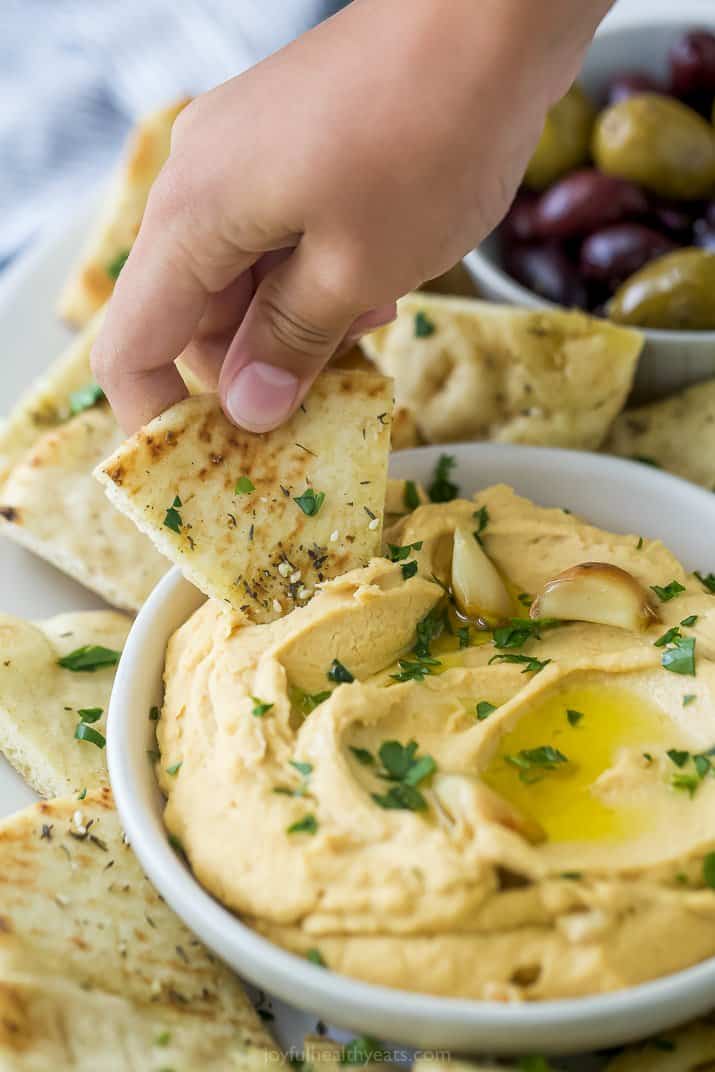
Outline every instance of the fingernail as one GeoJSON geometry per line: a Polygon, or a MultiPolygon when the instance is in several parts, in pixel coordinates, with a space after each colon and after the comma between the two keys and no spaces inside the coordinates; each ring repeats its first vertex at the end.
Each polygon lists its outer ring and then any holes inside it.
{"type": "Polygon", "coordinates": [[[268,430],[280,424],[289,416],[299,388],[299,382],[296,376],[288,370],[261,362],[252,362],[241,369],[226,392],[226,407],[231,418],[235,423],[254,431],[268,430]]]}

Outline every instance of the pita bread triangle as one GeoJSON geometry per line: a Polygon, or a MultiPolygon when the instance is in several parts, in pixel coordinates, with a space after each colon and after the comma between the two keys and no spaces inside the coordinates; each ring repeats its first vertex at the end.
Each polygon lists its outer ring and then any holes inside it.
{"type": "Polygon", "coordinates": [[[285,1067],[236,977],[195,939],[148,882],[122,833],[109,789],[37,804],[0,822],[0,871],[3,877],[0,937],[0,1069],[24,1072],[49,1070],[133,1072],[137,1069],[170,1069],[181,1072],[265,1069],[266,1065],[285,1067]]]}
{"type": "Polygon", "coordinates": [[[255,622],[268,622],[307,602],[318,584],[364,564],[379,552],[386,487],[392,401],[392,381],[374,373],[335,371],[322,374],[292,420],[274,431],[259,436],[237,428],[227,420],[213,394],[187,398],[156,418],[113,453],[95,472],[112,502],[155,542],[156,547],[207,595],[223,600],[255,622]]]}
{"type": "Polygon", "coordinates": [[[402,410],[412,417],[412,439],[437,444],[471,439],[589,449],[598,448],[629,393],[643,341],[642,333],[575,311],[555,309],[520,309],[467,298],[414,292],[399,300],[397,319],[362,338],[362,349],[383,374],[394,377],[396,402],[403,424],[409,424],[402,410]]]}
{"type": "Polygon", "coordinates": [[[137,235],[151,188],[169,154],[173,124],[178,114],[189,102],[189,98],[184,98],[143,117],[129,135],[125,155],[118,169],[103,207],[77,263],[66,282],[58,302],[58,314],[73,326],[82,327],[111,295],[116,279],[137,235]]]}
{"type": "Polygon", "coordinates": [[[132,621],[128,616],[108,609],[60,614],[43,622],[33,623],[0,613],[0,750],[35,791],[48,797],[108,784],[105,754],[106,715],[117,663],[132,621]],[[75,737],[79,724],[85,725],[84,738],[75,737]],[[86,649],[82,658],[75,654],[86,649]]]}

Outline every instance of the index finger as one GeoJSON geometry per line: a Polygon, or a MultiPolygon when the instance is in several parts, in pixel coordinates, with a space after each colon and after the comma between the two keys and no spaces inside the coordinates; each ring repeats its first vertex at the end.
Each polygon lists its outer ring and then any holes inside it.
{"type": "Polygon", "coordinates": [[[189,224],[181,205],[173,208],[159,179],[150,197],[139,234],[118,279],[104,321],[92,351],[92,368],[121,425],[129,434],[188,394],[174,363],[191,340],[211,295],[222,290],[257,259],[257,254],[233,248],[207,221],[201,233],[196,233],[197,223],[189,224]]]}

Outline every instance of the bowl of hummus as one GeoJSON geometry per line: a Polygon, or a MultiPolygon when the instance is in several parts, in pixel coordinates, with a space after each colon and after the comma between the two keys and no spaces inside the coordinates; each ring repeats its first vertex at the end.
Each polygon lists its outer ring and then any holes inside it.
{"type": "Polygon", "coordinates": [[[162,581],[136,619],[121,661],[110,709],[108,755],[113,788],[128,838],[157,889],[202,939],[247,979],[336,1024],[425,1046],[551,1053],[617,1044],[708,1010],[715,994],[715,592],[712,494],[655,470],[609,457],[535,448],[471,444],[453,447],[447,462],[435,447],[394,455],[383,556],[324,585],[308,604],[269,624],[244,624],[217,600],[207,600],[175,571],[162,581]]]}

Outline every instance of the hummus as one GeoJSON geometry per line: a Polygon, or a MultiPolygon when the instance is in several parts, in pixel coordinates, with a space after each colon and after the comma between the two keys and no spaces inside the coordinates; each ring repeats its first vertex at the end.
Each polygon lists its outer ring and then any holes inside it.
{"type": "Polygon", "coordinates": [[[276,943],[337,971],[375,983],[444,995],[505,1000],[567,997],[612,990],[670,973],[715,955],[715,752],[715,597],[659,541],[604,532],[561,510],[540,508],[498,485],[470,500],[421,506],[386,534],[393,554],[326,584],[310,604],[269,625],[241,625],[223,605],[209,599],[172,637],[167,653],[165,702],[158,730],[166,826],[179,840],[199,881],[251,926],[276,943]],[[526,623],[529,601],[564,569],[590,560],[623,568],[650,594],[657,617],[641,631],[585,622],[545,622],[497,633],[460,622],[449,602],[451,549],[456,526],[474,528],[526,623]],[[694,666],[679,658],[678,639],[694,638],[694,666]]]}

